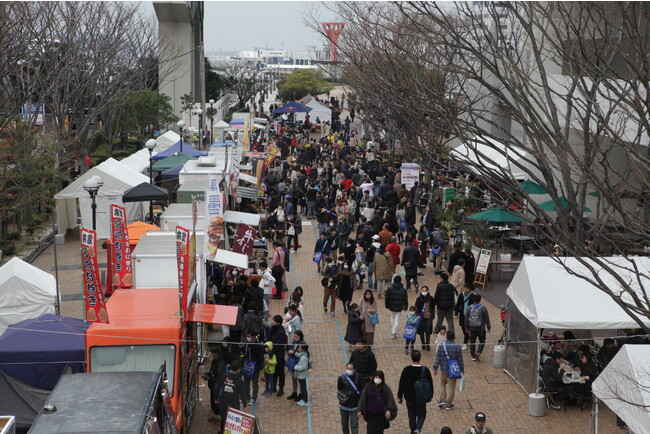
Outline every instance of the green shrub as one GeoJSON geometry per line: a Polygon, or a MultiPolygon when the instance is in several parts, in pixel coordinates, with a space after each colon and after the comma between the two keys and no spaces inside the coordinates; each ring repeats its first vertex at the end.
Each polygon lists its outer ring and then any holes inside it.
{"type": "Polygon", "coordinates": [[[16,240],[20,239],[21,235],[21,232],[17,231],[8,231],[6,236],[6,240],[16,240]]]}
{"type": "Polygon", "coordinates": [[[11,241],[6,240],[2,240],[1,242],[0,240],[0,248],[5,256],[13,256],[16,252],[16,245],[11,241]]]}

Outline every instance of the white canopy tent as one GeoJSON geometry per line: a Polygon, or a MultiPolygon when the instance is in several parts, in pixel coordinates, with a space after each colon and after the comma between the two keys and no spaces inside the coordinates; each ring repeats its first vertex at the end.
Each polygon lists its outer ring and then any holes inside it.
{"type": "MultiPolygon", "coordinates": [[[[524,257],[507,290],[508,299],[508,324],[506,370],[528,393],[534,392],[537,385],[537,370],[541,346],[540,330],[560,332],[564,330],[570,330],[589,337],[602,332],[605,336],[617,329],[638,328],[638,324],[610,297],[601,290],[579,276],[592,276],[591,272],[575,258],[562,258],[564,265],[577,275],[571,274],[552,257],[524,257]]],[[[650,257],[612,257],[603,258],[616,273],[642,296],[638,278],[642,279],[642,284],[647,290],[650,286],[650,257]],[[639,270],[639,274],[635,273],[634,266],[639,270]]],[[[613,275],[594,264],[599,271],[598,276],[609,289],[628,302],[632,301],[631,295],[625,293],[613,275]]]]}
{"type": "Polygon", "coordinates": [[[476,136],[467,143],[463,143],[450,152],[456,161],[470,165],[472,171],[477,172],[473,166],[479,164],[488,169],[493,170],[499,173],[508,173],[515,179],[520,181],[528,179],[528,175],[516,164],[524,164],[523,160],[527,157],[527,153],[521,149],[510,147],[489,137],[476,136]]]}
{"type": "Polygon", "coordinates": [[[9,325],[17,323],[27,319],[36,318],[48,313],[55,313],[56,291],[56,282],[54,276],[31,265],[18,258],[14,257],[0,268],[0,334],[2,334],[9,325]]]}
{"type": "Polygon", "coordinates": [[[650,434],[650,396],[650,345],[634,345],[626,344],[619,350],[617,354],[593,383],[592,388],[594,394],[601,400],[616,414],[620,417],[635,434],[650,434]]]}
{"type": "Polygon", "coordinates": [[[172,130],[169,130],[155,139],[157,143],[156,147],[154,148],[157,153],[163,151],[167,149],[175,144],[180,141],[180,135],[172,130]]]}
{"type": "Polygon", "coordinates": [[[58,233],[63,234],[69,229],[77,226],[79,212],[81,216],[81,224],[87,228],[92,228],[92,220],[91,199],[89,193],[83,188],[85,181],[96,175],[100,176],[104,183],[97,193],[96,201],[97,207],[97,230],[99,238],[107,238],[110,232],[109,209],[110,204],[115,204],[126,207],[128,223],[141,219],[145,215],[148,203],[136,202],[124,204],[122,200],[122,196],[126,190],[149,180],[147,176],[133,170],[112,158],[92,168],[54,196],[56,206],[58,233]]]}
{"type": "MultiPolygon", "coordinates": [[[[314,123],[317,117],[320,118],[321,123],[332,120],[331,119],[332,110],[330,108],[316,100],[312,95],[308,95],[297,102],[303,104],[312,109],[309,113],[311,123],[314,123]]],[[[295,113],[295,121],[305,121],[306,113],[302,113],[295,113]]]]}
{"type": "MultiPolygon", "coordinates": [[[[139,173],[148,173],[148,170],[150,162],[150,155],[148,149],[141,149],[133,154],[119,161],[122,164],[139,173]]],[[[157,152],[155,151],[151,154],[156,156],[157,152]]]]}

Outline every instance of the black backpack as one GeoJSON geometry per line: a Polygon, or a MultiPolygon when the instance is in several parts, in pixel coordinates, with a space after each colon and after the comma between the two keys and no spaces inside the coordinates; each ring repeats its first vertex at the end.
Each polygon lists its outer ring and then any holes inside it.
{"type": "Polygon", "coordinates": [[[423,365],[421,368],[421,374],[420,378],[416,381],[414,386],[416,399],[417,403],[425,404],[431,401],[433,397],[433,388],[431,382],[426,378],[425,373],[425,368],[423,365]]]}
{"type": "Polygon", "coordinates": [[[283,248],[284,254],[284,267],[286,272],[290,272],[290,254],[288,249],[287,248],[283,248]]]}

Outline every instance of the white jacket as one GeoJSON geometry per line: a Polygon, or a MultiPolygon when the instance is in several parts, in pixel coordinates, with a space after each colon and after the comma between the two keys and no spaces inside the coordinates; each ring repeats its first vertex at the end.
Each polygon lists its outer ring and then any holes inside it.
{"type": "Polygon", "coordinates": [[[263,289],[265,295],[271,295],[272,293],[273,287],[276,280],[272,275],[271,271],[268,267],[263,273],[262,276],[261,285],[263,289]]]}

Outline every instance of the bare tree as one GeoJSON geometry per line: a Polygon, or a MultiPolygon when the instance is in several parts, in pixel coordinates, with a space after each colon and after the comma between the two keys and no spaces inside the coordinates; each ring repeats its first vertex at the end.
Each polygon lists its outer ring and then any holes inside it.
{"type": "Polygon", "coordinates": [[[504,207],[516,201],[527,204],[529,215],[537,222],[540,238],[561,245],[589,271],[579,275],[612,297],[647,333],[650,314],[648,294],[649,272],[630,257],[625,267],[636,273],[636,281],[623,281],[617,267],[601,253],[627,255],[650,243],[650,126],[648,115],[650,105],[648,5],[641,3],[526,2],[460,3],[451,8],[427,1],[378,5],[352,2],[331,5],[347,25],[339,47],[347,76],[367,111],[394,135],[402,135],[409,150],[419,148],[423,164],[447,156],[481,178],[504,207]],[[519,184],[518,174],[545,187],[557,211],[549,214],[519,184]],[[597,197],[597,205],[586,222],[583,215],[591,196],[597,197]],[[605,285],[602,272],[616,277],[617,287],[605,285]],[[463,143],[470,149],[464,154],[450,149],[463,143]],[[425,71],[437,85],[427,84],[425,71]]]}
{"type": "Polygon", "coordinates": [[[230,87],[236,94],[238,101],[238,109],[244,108],[246,104],[255,94],[255,83],[259,75],[259,71],[254,65],[252,67],[245,62],[240,60],[234,60],[225,65],[224,70],[225,76],[229,83],[230,87]]]}

